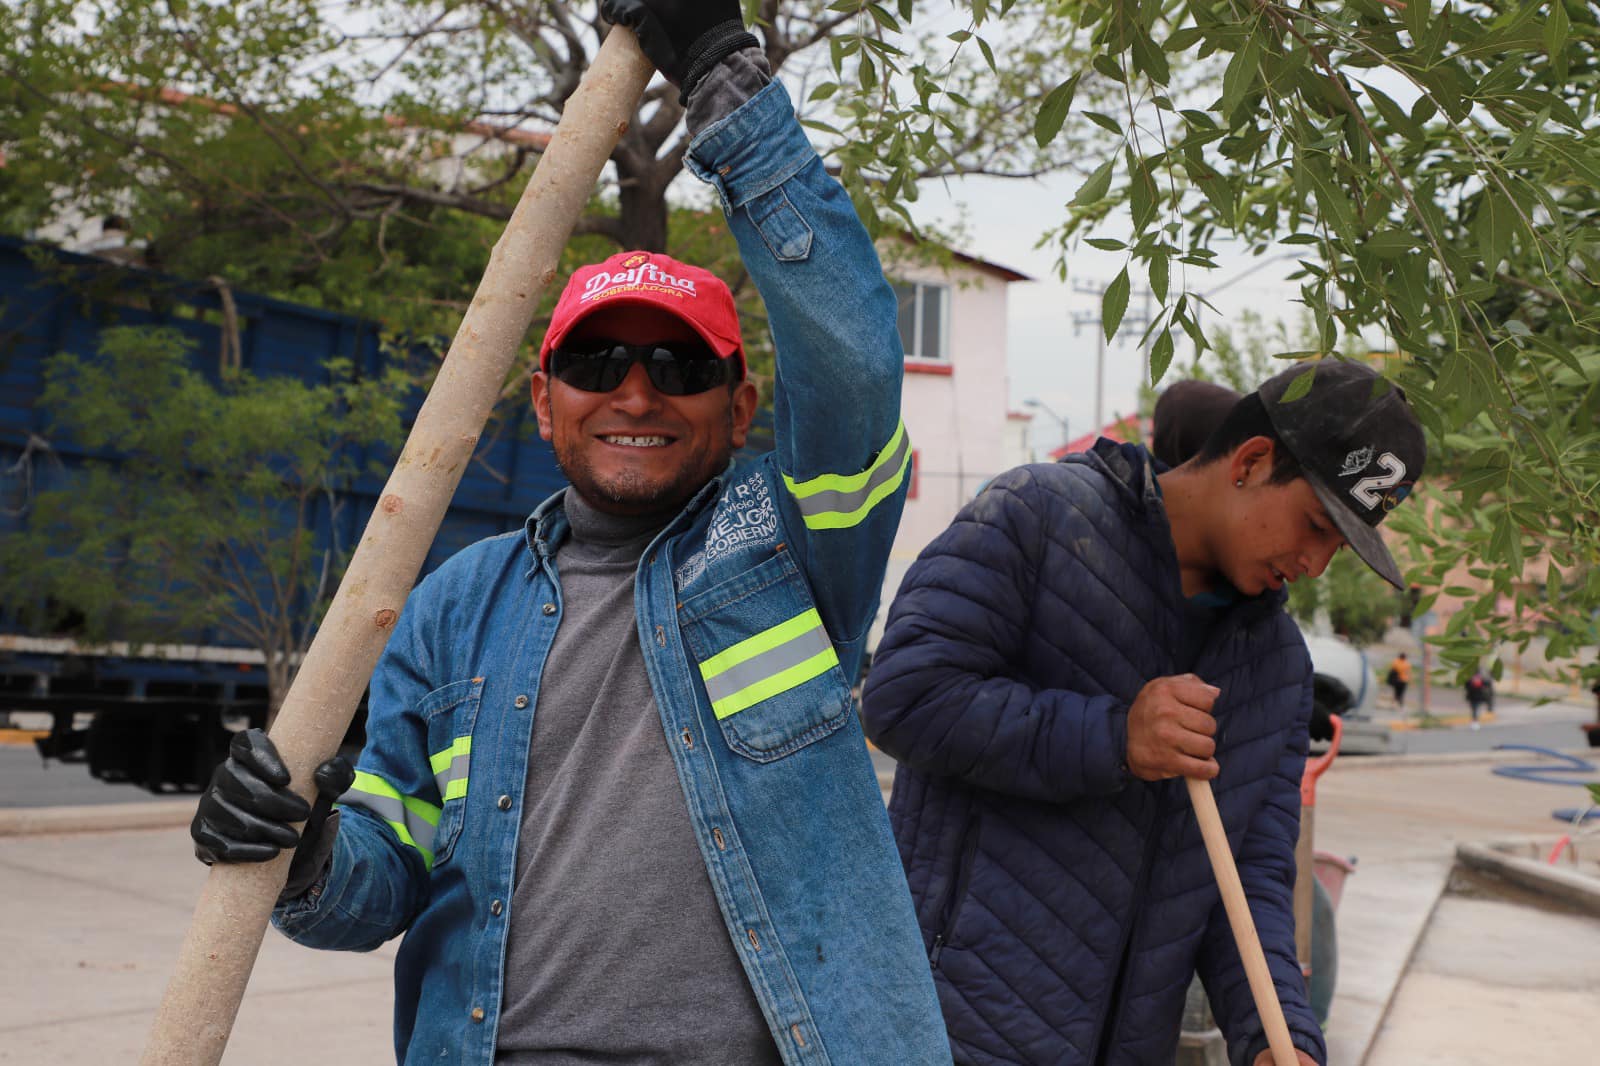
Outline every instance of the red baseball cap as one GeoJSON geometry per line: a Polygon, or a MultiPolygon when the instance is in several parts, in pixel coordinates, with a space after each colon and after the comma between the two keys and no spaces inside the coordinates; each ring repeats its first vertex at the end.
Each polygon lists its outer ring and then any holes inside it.
{"type": "Polygon", "coordinates": [[[598,264],[584,266],[573,273],[557,303],[540,350],[540,368],[548,371],[550,354],[584,318],[600,310],[631,306],[661,309],[689,325],[720,358],[737,358],[741,379],[746,369],[738,316],[732,293],[722,280],[707,270],[682,263],[662,253],[636,251],[619,253],[598,264]]]}

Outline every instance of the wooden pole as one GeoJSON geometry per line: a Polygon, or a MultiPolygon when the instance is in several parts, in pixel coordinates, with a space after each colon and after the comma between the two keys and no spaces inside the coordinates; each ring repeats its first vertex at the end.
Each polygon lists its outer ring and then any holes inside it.
{"type": "Polygon", "coordinates": [[[1231,927],[1247,976],[1250,989],[1269,1042],[1275,1066],[1298,1066],[1299,1061],[1255,927],[1210,784],[1204,780],[1187,777],[1186,784],[1231,927]]]}
{"type": "MultiPolygon", "coordinates": [[[[270,732],[302,797],[313,798],[312,770],[337,750],[539,305],[543,292],[556,277],[559,257],[653,71],[631,32],[618,28],[611,32],[573,95],[500,240],[322,625],[270,732]]],[[[142,1066],[217,1066],[223,1053],[277,897],[286,881],[289,853],[267,864],[216,864],[209,875],[141,1060],[142,1066]]]]}

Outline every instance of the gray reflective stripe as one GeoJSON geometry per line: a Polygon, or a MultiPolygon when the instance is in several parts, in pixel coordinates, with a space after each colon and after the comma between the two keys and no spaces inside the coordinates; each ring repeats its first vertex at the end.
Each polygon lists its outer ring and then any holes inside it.
{"type": "Polygon", "coordinates": [[[814,608],[734,645],[699,665],[715,717],[720,720],[799,686],[838,665],[837,655],[817,612],[814,608]]]}
{"type": "Polygon", "coordinates": [[[440,817],[440,808],[416,798],[403,796],[385,780],[367,772],[357,771],[354,785],[337,800],[343,806],[365,808],[385,821],[396,833],[401,842],[418,849],[426,865],[431,868],[436,827],[440,817]]]}
{"type": "Polygon", "coordinates": [[[731,668],[706,681],[708,695],[714,704],[749,687],[831,649],[831,642],[823,628],[818,626],[779,646],[731,668]]]}
{"type": "Polygon", "coordinates": [[[457,737],[450,747],[431,756],[430,764],[442,803],[466,796],[471,749],[471,736],[457,737]]]}
{"type": "Polygon", "coordinates": [[[897,486],[903,477],[911,448],[909,438],[902,426],[896,436],[895,447],[876,461],[864,480],[847,488],[828,488],[823,486],[836,479],[820,478],[804,484],[789,483],[801,512],[806,519],[808,527],[817,525],[822,516],[829,516],[823,528],[846,527],[857,524],[874,505],[897,486]]]}

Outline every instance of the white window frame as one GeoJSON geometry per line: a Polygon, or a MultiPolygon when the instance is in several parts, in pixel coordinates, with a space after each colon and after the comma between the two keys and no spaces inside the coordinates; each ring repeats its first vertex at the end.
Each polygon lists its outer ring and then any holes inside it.
{"type": "Polygon", "coordinates": [[[901,337],[907,361],[949,364],[950,286],[918,281],[903,280],[892,282],[896,291],[898,328],[898,312],[901,290],[908,288],[912,290],[912,315],[913,337],[901,337]],[[938,339],[938,351],[930,353],[923,350],[924,295],[929,289],[941,293],[939,313],[938,339]]]}

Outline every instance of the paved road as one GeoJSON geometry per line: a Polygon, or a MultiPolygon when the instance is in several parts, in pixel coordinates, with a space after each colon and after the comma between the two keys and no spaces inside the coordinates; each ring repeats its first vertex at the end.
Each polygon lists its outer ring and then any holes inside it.
{"type": "Polygon", "coordinates": [[[85,763],[64,763],[57,760],[42,761],[26,737],[0,730],[0,808],[66,806],[147,802],[156,797],[143,789],[129,784],[108,784],[90,777],[85,763]]]}

